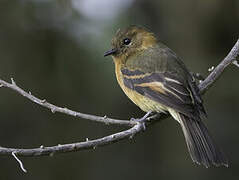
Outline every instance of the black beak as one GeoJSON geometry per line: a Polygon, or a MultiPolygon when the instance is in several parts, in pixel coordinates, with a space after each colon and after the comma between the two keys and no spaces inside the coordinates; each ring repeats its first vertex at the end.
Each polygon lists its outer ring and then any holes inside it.
{"type": "Polygon", "coordinates": [[[117,51],[117,49],[112,49],[108,51],[107,50],[104,54],[104,57],[106,57],[106,56],[115,54],[117,51]]]}

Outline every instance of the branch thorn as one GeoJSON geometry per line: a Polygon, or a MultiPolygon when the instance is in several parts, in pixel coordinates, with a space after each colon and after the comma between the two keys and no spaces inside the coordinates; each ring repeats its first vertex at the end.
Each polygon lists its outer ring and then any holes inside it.
{"type": "Polygon", "coordinates": [[[215,67],[213,66],[208,69],[209,72],[213,71],[215,67]]]}
{"type": "Polygon", "coordinates": [[[13,86],[14,85],[15,87],[16,84],[13,78],[11,78],[11,82],[13,86]]]}
{"type": "Polygon", "coordinates": [[[238,60],[236,60],[231,63],[233,64],[238,67],[239,67],[239,65],[238,60]]]}
{"type": "Polygon", "coordinates": [[[46,99],[42,99],[41,102],[42,103],[46,103],[46,99]]]}
{"type": "Polygon", "coordinates": [[[51,108],[51,112],[54,113],[55,113],[56,109],[55,108],[51,108]]]}

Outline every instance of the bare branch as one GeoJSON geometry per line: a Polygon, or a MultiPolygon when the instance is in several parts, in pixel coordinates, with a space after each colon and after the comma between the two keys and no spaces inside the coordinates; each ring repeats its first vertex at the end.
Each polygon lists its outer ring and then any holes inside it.
{"type": "MultiPolygon", "coordinates": [[[[59,112],[73,116],[82,118],[90,120],[97,122],[102,122],[108,124],[114,124],[127,126],[131,127],[130,129],[97,139],[93,140],[86,139],[86,142],[80,142],[71,144],[67,144],[49,147],[45,147],[41,144],[40,148],[28,149],[22,149],[8,148],[0,147],[0,155],[13,155],[13,154],[21,156],[35,156],[52,155],[56,153],[62,153],[82,150],[89,149],[94,149],[98,147],[117,142],[124,139],[131,138],[135,135],[144,130],[143,122],[141,123],[133,121],[128,121],[113,119],[105,117],[101,117],[93,115],[85,114],[78,112],[73,111],[66,108],[59,107],[47,102],[45,99],[42,100],[34,96],[30,93],[25,92],[24,90],[17,86],[12,78],[12,83],[5,82],[7,81],[0,80],[0,87],[6,87],[12,89],[23,96],[36,103],[51,110],[53,112],[59,112]]],[[[199,84],[199,89],[202,94],[207,91],[220,76],[224,70],[228,65],[233,63],[239,56],[239,38],[237,42],[234,46],[228,55],[224,59],[209,75],[206,79],[199,84]]],[[[164,114],[157,114],[147,118],[147,125],[152,125],[153,120],[160,118],[161,119],[166,118],[170,115],[164,114]]]]}
{"type": "Polygon", "coordinates": [[[46,99],[40,99],[33,95],[32,94],[31,92],[28,93],[18,86],[17,86],[15,81],[11,77],[11,82],[13,83],[9,83],[5,81],[0,79],[0,83],[1,87],[4,87],[9,88],[15,91],[33,102],[51,110],[52,113],[58,112],[72,116],[90,120],[93,121],[107,124],[112,125],[118,125],[131,127],[136,124],[132,121],[121,120],[109,118],[106,116],[102,117],[88,114],[78,112],[65,108],[56,106],[46,101],[46,99]]]}
{"type": "Polygon", "coordinates": [[[129,138],[142,131],[144,127],[143,127],[142,123],[136,123],[133,127],[127,130],[120,132],[94,140],[90,140],[88,139],[84,142],[60,145],[49,147],[44,147],[42,144],[39,148],[29,149],[20,149],[8,148],[0,147],[0,154],[3,155],[10,155],[14,152],[15,155],[22,156],[35,156],[52,155],[56,153],[72,152],[74,151],[90,149],[94,149],[97,147],[103,146],[109,144],[114,143],[123,139],[125,139],[129,138]]]}
{"type": "Polygon", "coordinates": [[[235,61],[236,61],[239,56],[239,38],[236,43],[233,47],[229,53],[219,65],[215,68],[214,69],[209,75],[203,82],[199,84],[199,88],[202,94],[211,87],[213,83],[215,83],[216,80],[219,79],[220,76],[226,67],[231,64],[235,61]]]}

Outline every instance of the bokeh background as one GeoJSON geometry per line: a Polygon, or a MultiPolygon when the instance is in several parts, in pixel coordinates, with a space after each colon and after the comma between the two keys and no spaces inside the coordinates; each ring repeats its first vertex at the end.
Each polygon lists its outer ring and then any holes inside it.
{"type": "MultiPolygon", "coordinates": [[[[142,116],[143,114],[135,105],[128,100],[119,87],[114,76],[114,66],[110,57],[104,58],[103,53],[110,48],[110,41],[117,29],[133,24],[138,24],[147,27],[156,33],[160,38],[164,42],[182,58],[191,71],[198,72],[206,77],[208,68],[219,63],[227,54],[234,44],[239,36],[239,0],[212,0],[208,1],[192,0],[76,0],[0,0],[0,78],[9,82],[12,76],[19,86],[37,96],[57,105],[70,108],[81,112],[122,119],[142,116]]],[[[188,153],[180,126],[171,118],[156,124],[132,140],[128,140],[93,150],[62,154],[51,157],[20,157],[28,171],[27,175],[20,170],[17,162],[10,156],[0,156],[0,179],[33,179],[38,180],[59,179],[112,179],[116,180],[129,179],[213,179],[239,179],[239,126],[238,115],[239,97],[238,68],[232,65],[226,69],[223,75],[204,96],[205,104],[209,117],[206,123],[218,144],[222,147],[230,162],[230,168],[213,168],[207,169],[192,162],[188,153]]],[[[0,88],[0,145],[6,147],[34,148],[42,145],[46,146],[83,141],[87,138],[92,139],[105,136],[123,129],[123,127],[109,126],[71,117],[58,113],[52,114],[49,110],[39,106],[20,96],[10,89],[0,88]]]]}

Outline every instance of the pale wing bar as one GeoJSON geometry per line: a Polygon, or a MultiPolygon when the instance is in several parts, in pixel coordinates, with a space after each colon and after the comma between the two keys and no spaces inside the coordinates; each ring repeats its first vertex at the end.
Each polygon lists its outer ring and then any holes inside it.
{"type": "Polygon", "coordinates": [[[193,96],[191,95],[192,93],[188,87],[182,82],[171,76],[166,76],[162,73],[144,73],[138,70],[132,71],[122,69],[122,73],[123,77],[125,86],[131,89],[136,91],[140,94],[144,95],[149,98],[160,103],[176,110],[190,117],[195,117],[195,113],[198,113],[195,110],[193,96]]]}

